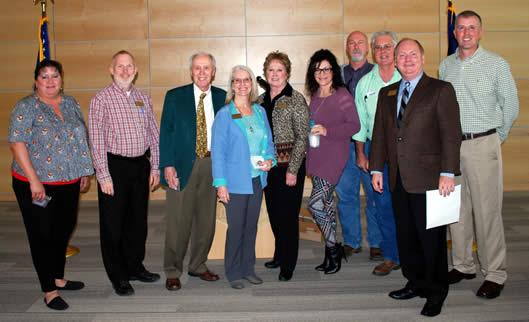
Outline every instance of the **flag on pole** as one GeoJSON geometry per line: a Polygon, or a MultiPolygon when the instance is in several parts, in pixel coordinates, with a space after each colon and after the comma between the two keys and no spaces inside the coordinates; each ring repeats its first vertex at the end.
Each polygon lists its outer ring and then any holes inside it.
{"type": "Polygon", "coordinates": [[[454,53],[455,53],[456,49],[458,46],[457,41],[454,34],[456,19],[456,11],[452,0],[448,0],[447,13],[447,29],[448,47],[447,54],[448,56],[454,53]]]}
{"type": "Polygon", "coordinates": [[[49,60],[51,55],[50,50],[48,32],[48,18],[44,12],[39,22],[39,30],[38,34],[39,46],[37,58],[37,64],[44,60],[49,60]]]}

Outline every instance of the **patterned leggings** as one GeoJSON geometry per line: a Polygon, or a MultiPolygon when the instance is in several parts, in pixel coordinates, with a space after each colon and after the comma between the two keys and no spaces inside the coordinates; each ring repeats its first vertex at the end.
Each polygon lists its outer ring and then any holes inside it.
{"type": "Polygon", "coordinates": [[[336,242],[336,210],[334,206],[334,199],[333,194],[335,186],[323,179],[313,175],[312,179],[313,187],[309,201],[309,209],[321,232],[325,239],[326,246],[331,247],[335,246],[336,242]]]}

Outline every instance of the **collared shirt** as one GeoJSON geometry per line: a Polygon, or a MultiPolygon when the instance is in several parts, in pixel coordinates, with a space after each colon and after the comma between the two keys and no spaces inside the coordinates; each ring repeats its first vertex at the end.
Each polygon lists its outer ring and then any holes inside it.
{"type": "Polygon", "coordinates": [[[366,62],[363,66],[356,70],[352,68],[350,64],[344,65],[342,70],[343,72],[343,78],[345,86],[348,90],[351,95],[355,98],[356,87],[360,79],[364,76],[371,71],[374,65],[368,62],[366,62]]]}
{"type": "MultiPolygon", "coordinates": [[[[214,112],[212,98],[211,89],[211,85],[206,92],[206,96],[204,98],[204,108],[206,121],[207,133],[207,146],[209,152],[211,149],[211,129],[213,124],[214,118],[214,112]]],[[[198,106],[201,94],[203,93],[201,89],[193,83],[195,107],[198,111],[198,106]]]]}
{"type": "Polygon", "coordinates": [[[137,157],[143,155],[150,148],[151,174],[159,174],[159,131],[155,120],[150,97],[132,86],[128,93],[113,83],[97,93],[90,103],[89,116],[89,130],[92,155],[97,178],[100,183],[112,181],[108,168],[107,153],[128,157],[137,157]]]}
{"type": "Polygon", "coordinates": [[[501,57],[496,54],[486,50],[481,45],[473,55],[462,60],[459,57],[459,49],[452,55],[442,61],[439,68],[440,79],[450,82],[455,90],[460,109],[462,132],[467,133],[479,133],[496,128],[501,140],[505,140],[519,112],[519,103],[516,85],[511,72],[509,64],[501,57]]]}
{"type": "Polygon", "coordinates": [[[402,80],[399,87],[398,95],[397,108],[396,114],[398,117],[400,109],[403,93],[405,86],[406,82],[409,82],[410,84],[408,88],[409,95],[409,99],[411,99],[415,88],[422,77],[424,73],[425,72],[421,72],[417,77],[411,80],[407,80],[403,79],[402,80]]]}
{"type": "MultiPolygon", "coordinates": [[[[26,144],[30,160],[41,183],[56,182],[65,182],[93,174],[92,160],[90,156],[85,125],[79,105],[72,96],[63,95],[59,107],[62,114],[63,121],[56,115],[52,107],[39,100],[38,96],[34,94],[26,97],[17,102],[11,115],[8,137],[9,142],[22,142],[26,144]]],[[[16,159],[12,162],[12,170],[19,175],[26,176],[16,159]]]]}
{"type": "Polygon", "coordinates": [[[353,136],[353,139],[357,141],[364,142],[368,139],[371,140],[378,99],[378,96],[380,89],[401,80],[400,72],[395,68],[392,78],[387,83],[382,80],[378,65],[375,65],[372,70],[361,79],[358,83],[356,89],[355,101],[361,125],[361,128],[359,132],[353,136]]]}

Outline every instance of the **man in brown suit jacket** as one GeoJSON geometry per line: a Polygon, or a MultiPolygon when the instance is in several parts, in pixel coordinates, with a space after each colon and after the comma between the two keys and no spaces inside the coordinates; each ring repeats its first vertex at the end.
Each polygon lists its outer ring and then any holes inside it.
{"type": "Polygon", "coordinates": [[[418,41],[406,38],[400,41],[395,50],[396,63],[403,80],[382,89],[379,94],[370,159],[370,169],[373,175],[372,180],[374,190],[382,192],[382,174],[384,163],[388,162],[397,232],[397,240],[403,275],[408,281],[404,288],[388,293],[393,299],[408,299],[419,296],[428,298],[420,314],[434,316],[439,314],[448,292],[446,234],[446,225],[426,230],[426,191],[438,189],[444,197],[454,190],[454,176],[459,174],[459,154],[461,142],[461,130],[458,105],[454,89],[449,83],[428,77],[423,71],[424,61],[424,49],[418,41]]]}

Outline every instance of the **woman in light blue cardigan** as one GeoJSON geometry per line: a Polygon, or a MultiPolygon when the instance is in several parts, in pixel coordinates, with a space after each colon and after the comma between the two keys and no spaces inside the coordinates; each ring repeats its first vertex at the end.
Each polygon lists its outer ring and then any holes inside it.
{"type": "Polygon", "coordinates": [[[231,73],[226,101],[227,105],[217,113],[212,129],[212,140],[211,151],[213,178],[213,184],[217,189],[217,195],[220,201],[225,204],[228,225],[225,249],[225,274],[232,288],[241,290],[245,286],[243,279],[253,284],[260,284],[264,281],[255,274],[255,245],[257,229],[257,223],[261,206],[263,190],[267,182],[267,173],[276,163],[271,131],[264,109],[259,105],[254,103],[258,96],[256,80],[252,71],[247,66],[235,66],[231,73]]]}

